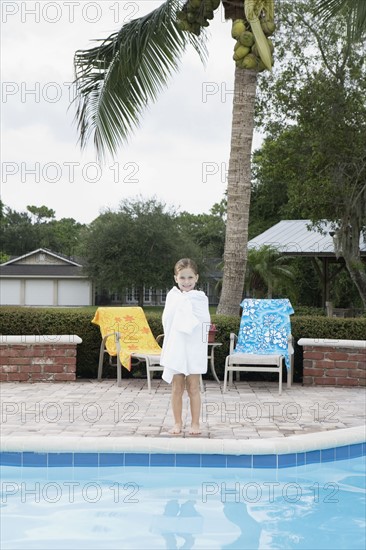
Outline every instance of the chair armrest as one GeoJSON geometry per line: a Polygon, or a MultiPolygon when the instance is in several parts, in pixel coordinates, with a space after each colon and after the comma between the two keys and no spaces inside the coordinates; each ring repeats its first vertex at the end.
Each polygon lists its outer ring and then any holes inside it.
{"type": "Polygon", "coordinates": [[[292,335],[293,334],[289,334],[288,339],[288,350],[289,356],[293,355],[294,353],[294,339],[292,335]]]}
{"type": "Polygon", "coordinates": [[[117,343],[120,337],[120,332],[116,331],[111,333],[110,333],[104,336],[101,343],[101,347],[105,348],[105,343],[108,338],[112,336],[114,336],[115,340],[116,344],[117,343]]]}
{"type": "Polygon", "coordinates": [[[231,355],[233,352],[234,351],[237,340],[237,335],[234,333],[230,333],[230,343],[229,354],[231,355]]]}

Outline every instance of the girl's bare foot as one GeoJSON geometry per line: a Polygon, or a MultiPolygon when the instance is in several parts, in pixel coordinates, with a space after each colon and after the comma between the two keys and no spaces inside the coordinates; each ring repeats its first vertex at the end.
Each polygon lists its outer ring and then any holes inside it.
{"type": "Polygon", "coordinates": [[[189,432],[190,435],[200,435],[201,433],[201,432],[200,428],[198,424],[192,424],[190,429],[189,432]]]}
{"type": "Polygon", "coordinates": [[[169,429],[169,434],[174,435],[178,435],[182,433],[182,425],[180,424],[175,424],[173,428],[170,431],[169,429]]]}

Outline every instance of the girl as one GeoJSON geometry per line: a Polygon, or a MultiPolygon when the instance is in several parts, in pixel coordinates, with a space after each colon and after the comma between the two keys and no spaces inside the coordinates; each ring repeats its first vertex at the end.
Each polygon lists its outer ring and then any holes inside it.
{"type": "Polygon", "coordinates": [[[207,371],[207,332],[210,325],[210,317],[207,296],[201,291],[195,290],[195,286],[198,280],[197,266],[192,260],[185,258],[178,261],[174,268],[174,278],[177,285],[168,292],[162,319],[164,331],[164,340],[161,358],[161,364],[164,368],[162,378],[167,382],[172,384],[172,407],[175,424],[170,433],[178,435],[182,430],[182,399],[184,390],[186,385],[189,397],[192,421],[189,434],[200,435],[199,420],[201,403],[200,392],[200,375],[207,371]]]}

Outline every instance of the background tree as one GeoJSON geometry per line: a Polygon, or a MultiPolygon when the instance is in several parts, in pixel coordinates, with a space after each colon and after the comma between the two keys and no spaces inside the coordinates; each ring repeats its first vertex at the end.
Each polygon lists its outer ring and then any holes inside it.
{"type": "Polygon", "coordinates": [[[192,214],[188,212],[183,212],[178,216],[177,221],[181,232],[188,235],[191,240],[199,247],[202,259],[217,258],[221,259],[224,251],[225,233],[225,223],[222,214],[213,214],[214,206],[208,214],[192,214]]]}
{"type": "Polygon", "coordinates": [[[0,241],[0,249],[2,253],[9,256],[16,255],[21,255],[37,248],[37,236],[29,213],[25,212],[19,213],[3,204],[2,207],[0,241]]]}
{"type": "Polygon", "coordinates": [[[288,187],[293,179],[292,159],[297,150],[298,144],[286,139],[286,129],[274,137],[270,135],[263,142],[261,148],[254,152],[252,164],[252,186],[250,212],[249,235],[250,239],[265,231],[283,219],[292,218],[301,218],[300,213],[295,210],[289,212],[288,205],[288,187]]]}
{"type": "Polygon", "coordinates": [[[55,219],[55,212],[54,210],[49,208],[44,205],[38,207],[38,206],[33,205],[29,205],[27,206],[27,210],[33,217],[33,223],[38,224],[42,223],[51,219],[55,219]]]}
{"type": "Polygon", "coordinates": [[[59,220],[54,220],[49,223],[47,228],[48,230],[48,248],[54,251],[62,253],[70,257],[80,255],[81,244],[83,239],[83,233],[86,226],[77,221],[73,218],[62,218],[59,220]]]}
{"type": "Polygon", "coordinates": [[[173,283],[173,266],[179,258],[187,256],[198,257],[197,247],[189,239],[186,234],[181,234],[178,228],[176,213],[172,210],[167,209],[165,204],[153,199],[144,200],[137,198],[122,201],[117,211],[108,210],[93,221],[86,232],[83,249],[83,256],[86,260],[86,271],[99,287],[113,292],[122,293],[128,289],[135,288],[138,292],[140,307],[144,302],[144,288],[163,288],[171,287],[173,283]]]}
{"type": "Polygon", "coordinates": [[[2,203],[1,216],[0,249],[2,253],[8,256],[19,256],[27,253],[39,248],[47,248],[57,253],[61,253],[67,256],[77,255],[80,243],[81,233],[84,227],[84,225],[75,221],[73,218],[63,218],[60,220],[55,220],[55,211],[45,206],[27,206],[27,212],[17,212],[2,203]]]}
{"type": "Polygon", "coordinates": [[[274,293],[281,293],[281,286],[284,287],[283,282],[287,280],[286,291],[287,295],[292,294],[291,289],[291,284],[294,280],[294,275],[288,264],[288,258],[281,255],[275,247],[269,245],[265,245],[259,248],[248,249],[248,261],[246,281],[247,287],[246,293],[248,296],[259,297],[257,293],[264,295],[268,298],[273,298],[274,293]]]}

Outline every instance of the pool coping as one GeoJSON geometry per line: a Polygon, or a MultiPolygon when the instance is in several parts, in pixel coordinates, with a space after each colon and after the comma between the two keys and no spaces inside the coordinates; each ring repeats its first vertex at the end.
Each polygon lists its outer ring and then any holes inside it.
{"type": "Polygon", "coordinates": [[[1,436],[1,452],[67,453],[120,453],[175,454],[258,455],[280,455],[321,450],[366,442],[366,426],[358,426],[349,428],[282,437],[246,440],[216,439],[206,439],[193,436],[189,438],[173,436],[161,438],[157,437],[138,437],[134,436],[126,437],[71,437],[33,436],[29,437],[19,436],[1,436]]]}

